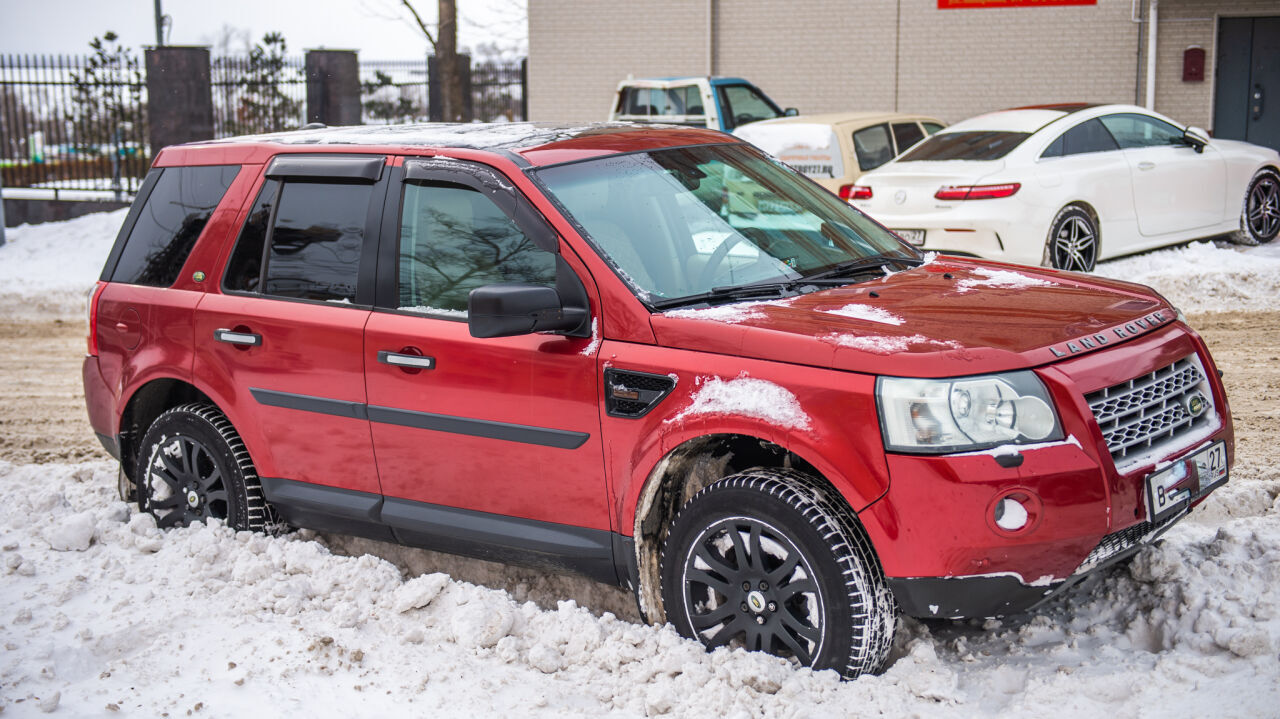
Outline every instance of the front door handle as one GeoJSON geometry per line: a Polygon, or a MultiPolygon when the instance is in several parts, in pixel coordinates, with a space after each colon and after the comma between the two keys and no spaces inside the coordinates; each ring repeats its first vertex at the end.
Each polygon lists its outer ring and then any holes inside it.
{"type": "Polygon", "coordinates": [[[217,341],[243,346],[261,346],[263,337],[259,334],[221,328],[214,331],[214,336],[217,341]]]}
{"type": "Polygon", "coordinates": [[[435,361],[433,357],[382,350],[378,352],[378,362],[402,368],[419,370],[426,369],[434,369],[435,361]]]}
{"type": "Polygon", "coordinates": [[[1145,171],[1150,170],[1155,168],[1155,163],[1147,161],[1139,162],[1137,166],[1139,170],[1145,171]]]}

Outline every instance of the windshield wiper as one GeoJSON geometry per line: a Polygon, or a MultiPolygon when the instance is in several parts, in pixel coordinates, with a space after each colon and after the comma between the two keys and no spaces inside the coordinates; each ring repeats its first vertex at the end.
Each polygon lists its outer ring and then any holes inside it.
{"type": "Polygon", "coordinates": [[[827,269],[805,276],[794,281],[797,285],[815,281],[844,276],[852,276],[863,272],[879,270],[889,265],[912,267],[923,265],[923,260],[918,258],[890,256],[886,255],[875,255],[840,263],[827,269]]]}
{"type": "Polygon", "coordinates": [[[655,301],[651,303],[654,308],[662,310],[680,306],[702,304],[712,305],[726,301],[739,300],[761,297],[780,297],[787,296],[794,291],[794,281],[771,282],[737,286],[715,287],[708,291],[683,297],[655,301]]]}

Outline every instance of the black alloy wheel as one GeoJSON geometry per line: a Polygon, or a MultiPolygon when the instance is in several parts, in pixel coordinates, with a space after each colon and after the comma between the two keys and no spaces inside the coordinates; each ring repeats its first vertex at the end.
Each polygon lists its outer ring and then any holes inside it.
{"type": "Polygon", "coordinates": [[[700,641],[710,649],[724,646],[766,652],[792,660],[799,665],[835,669],[848,678],[881,670],[887,657],[896,625],[897,607],[864,534],[842,499],[816,478],[789,470],[756,468],[719,480],[695,494],[678,513],[664,547],[661,561],[662,594],[667,617],[683,635],[700,641]]]}
{"type": "Polygon", "coordinates": [[[1072,205],[1062,209],[1055,218],[1052,224],[1046,248],[1046,264],[1056,269],[1081,272],[1092,272],[1096,266],[1099,242],[1097,225],[1090,213],[1078,206],[1072,205]]]}
{"type": "Polygon", "coordinates": [[[1258,244],[1270,242],[1280,233],[1280,180],[1274,172],[1262,171],[1253,178],[1246,194],[1244,212],[1244,228],[1250,241],[1258,244]]]}
{"type": "Polygon", "coordinates": [[[274,517],[264,500],[258,478],[241,439],[224,415],[213,406],[205,403],[193,403],[168,410],[154,421],[143,439],[134,476],[137,480],[139,507],[156,516],[157,526],[164,528],[185,526],[212,518],[220,519],[236,530],[265,530],[274,524],[274,517]]]}

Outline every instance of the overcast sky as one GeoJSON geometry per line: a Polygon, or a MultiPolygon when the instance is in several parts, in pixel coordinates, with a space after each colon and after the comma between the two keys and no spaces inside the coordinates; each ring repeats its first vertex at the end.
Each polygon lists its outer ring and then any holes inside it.
{"type": "MultiPolygon", "coordinates": [[[[313,48],[356,49],[365,60],[420,58],[429,45],[398,0],[161,0],[164,13],[173,19],[166,44],[181,45],[216,45],[227,29],[246,30],[255,42],[266,32],[279,31],[284,35],[291,53],[313,48]]],[[[111,29],[125,45],[138,49],[155,44],[154,0],[0,0],[0,54],[25,53],[86,54],[89,40],[111,29]]],[[[460,21],[459,45],[468,48],[491,41],[523,53],[527,43],[524,0],[458,0],[460,21]]],[[[426,22],[435,24],[436,0],[410,0],[426,22]]]]}

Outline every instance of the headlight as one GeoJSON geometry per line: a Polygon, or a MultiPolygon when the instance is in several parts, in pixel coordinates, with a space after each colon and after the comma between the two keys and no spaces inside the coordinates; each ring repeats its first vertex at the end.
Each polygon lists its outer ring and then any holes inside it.
{"type": "Polygon", "coordinates": [[[982,449],[1010,443],[1025,443],[1060,440],[1064,436],[1045,386],[1033,372],[1021,371],[994,375],[947,379],[925,379],[880,377],[877,382],[877,397],[886,450],[913,453],[942,453],[982,449]]]}

